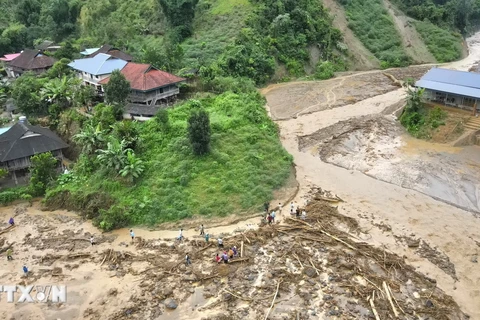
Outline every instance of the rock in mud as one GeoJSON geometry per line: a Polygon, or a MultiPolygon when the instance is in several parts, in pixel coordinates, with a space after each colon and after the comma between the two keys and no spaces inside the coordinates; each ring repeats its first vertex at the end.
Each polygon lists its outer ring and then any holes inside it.
{"type": "Polygon", "coordinates": [[[410,239],[408,239],[407,242],[407,246],[410,248],[415,248],[419,247],[420,243],[420,240],[410,239]]]}
{"type": "Polygon", "coordinates": [[[434,306],[433,302],[431,300],[427,300],[425,304],[425,306],[429,308],[433,308],[434,306]]]}
{"type": "Polygon", "coordinates": [[[471,262],[474,263],[478,263],[478,258],[475,254],[473,257],[472,255],[471,262]]]}
{"type": "Polygon", "coordinates": [[[166,299],[164,303],[166,308],[169,309],[176,309],[178,305],[176,301],[173,299],[166,299]]]}
{"type": "Polygon", "coordinates": [[[316,271],[312,268],[305,268],[304,270],[304,274],[310,277],[315,277],[316,275],[316,271]]]}
{"type": "Polygon", "coordinates": [[[118,292],[119,291],[115,288],[113,288],[109,290],[107,294],[110,296],[116,296],[118,292]]]}

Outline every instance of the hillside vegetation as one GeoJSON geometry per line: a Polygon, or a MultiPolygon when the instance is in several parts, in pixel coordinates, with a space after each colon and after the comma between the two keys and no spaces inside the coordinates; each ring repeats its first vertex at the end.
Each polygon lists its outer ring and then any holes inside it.
{"type": "Polygon", "coordinates": [[[58,186],[47,192],[46,203],[50,208],[65,207],[82,212],[93,219],[104,229],[116,228],[130,224],[149,224],[180,219],[195,215],[212,216],[260,209],[264,201],[271,198],[273,190],[280,187],[289,176],[292,159],[280,144],[277,127],[269,118],[264,108],[264,99],[256,92],[237,94],[229,93],[187,102],[168,111],[167,121],[160,118],[144,123],[134,123],[139,138],[134,154],[144,159],[145,169],[141,177],[133,184],[119,178],[101,167],[96,158],[83,155],[75,166],[73,175],[64,175],[58,186]],[[187,120],[192,111],[203,109],[209,112],[212,130],[211,153],[200,157],[193,155],[186,133],[187,120]]]}
{"type": "Polygon", "coordinates": [[[343,0],[342,2],[345,7],[349,26],[355,34],[362,42],[381,62],[382,68],[407,66],[411,63],[411,58],[408,57],[402,45],[401,36],[396,29],[393,21],[387,10],[384,6],[382,0],[343,0]]]}

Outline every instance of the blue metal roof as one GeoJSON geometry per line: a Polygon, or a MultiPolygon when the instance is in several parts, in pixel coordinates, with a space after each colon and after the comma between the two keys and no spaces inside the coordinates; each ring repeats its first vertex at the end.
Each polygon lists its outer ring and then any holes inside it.
{"type": "Polygon", "coordinates": [[[470,97],[476,98],[480,99],[480,74],[478,73],[460,71],[438,68],[431,68],[420,80],[415,83],[415,86],[428,89],[470,97]]]}
{"type": "Polygon", "coordinates": [[[89,55],[99,50],[101,48],[88,48],[84,50],[85,51],[79,52],[83,55],[89,55]]]}
{"type": "Polygon", "coordinates": [[[67,65],[76,70],[89,73],[93,75],[101,75],[108,74],[112,73],[115,69],[121,70],[128,62],[111,56],[106,54],[101,53],[91,58],[77,59],[67,65]]]}

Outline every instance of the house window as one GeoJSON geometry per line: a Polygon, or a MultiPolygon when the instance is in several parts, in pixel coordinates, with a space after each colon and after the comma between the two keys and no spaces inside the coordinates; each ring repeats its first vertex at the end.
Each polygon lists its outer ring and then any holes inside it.
{"type": "Polygon", "coordinates": [[[98,79],[98,75],[96,75],[95,78],[98,79]]]}
{"type": "Polygon", "coordinates": [[[164,91],[164,88],[160,88],[159,91],[161,93],[165,92],[164,91]]]}
{"type": "Polygon", "coordinates": [[[90,73],[90,78],[93,79],[93,75],[91,74],[90,73]]]}

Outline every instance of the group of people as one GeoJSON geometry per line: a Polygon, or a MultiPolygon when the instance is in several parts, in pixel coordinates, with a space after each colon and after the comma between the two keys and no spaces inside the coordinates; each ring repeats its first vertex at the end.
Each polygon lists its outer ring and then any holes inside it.
{"type": "MultiPolygon", "coordinates": [[[[13,250],[10,246],[6,251],[7,261],[12,261],[13,259],[13,250]]],[[[8,223],[10,228],[16,225],[13,217],[10,217],[8,223]]],[[[28,276],[29,271],[27,266],[24,264],[22,268],[23,272],[25,276],[28,276]]]]}
{"type": "MultiPolygon", "coordinates": [[[[227,264],[229,260],[239,256],[239,253],[236,246],[232,246],[234,247],[230,247],[228,251],[225,250],[219,254],[218,252],[215,257],[215,262],[218,264],[223,262],[223,263],[227,264]]],[[[223,240],[220,247],[220,242],[218,247],[223,248],[223,240]]]]}

